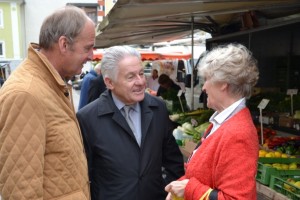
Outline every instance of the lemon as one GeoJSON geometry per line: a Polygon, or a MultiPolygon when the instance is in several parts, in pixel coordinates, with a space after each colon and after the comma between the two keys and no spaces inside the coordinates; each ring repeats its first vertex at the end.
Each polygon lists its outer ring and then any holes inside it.
{"type": "Polygon", "coordinates": [[[300,188],[300,181],[297,181],[293,184],[297,187],[300,188]]]}
{"type": "Polygon", "coordinates": [[[281,168],[281,164],[279,163],[273,163],[272,166],[278,170],[279,170],[283,169],[281,168]]]}
{"type": "Polygon", "coordinates": [[[284,153],[282,153],[281,158],[288,158],[288,155],[284,153]]]}
{"type": "Polygon", "coordinates": [[[289,165],[287,164],[281,164],[282,171],[283,170],[288,170],[289,169],[289,165]]]}
{"type": "Polygon", "coordinates": [[[259,150],[259,157],[265,157],[265,156],[267,153],[267,151],[263,150],[259,150]]]}
{"type": "Polygon", "coordinates": [[[284,182],[283,186],[286,190],[291,191],[291,188],[293,188],[289,185],[285,183],[284,182]]]}
{"type": "Polygon", "coordinates": [[[270,158],[276,157],[275,156],[274,152],[269,152],[264,156],[270,158]]]}
{"type": "Polygon", "coordinates": [[[275,151],[274,154],[276,158],[281,158],[282,154],[281,152],[277,151],[275,151]]]}
{"type": "Polygon", "coordinates": [[[172,195],[172,200],[184,200],[184,198],[182,197],[178,197],[174,195],[172,195]]]}
{"type": "Polygon", "coordinates": [[[289,166],[289,170],[293,170],[297,169],[297,163],[293,162],[294,163],[290,163],[289,166]]]}
{"type": "Polygon", "coordinates": [[[275,167],[282,165],[279,163],[273,163],[272,166],[275,167]]]}

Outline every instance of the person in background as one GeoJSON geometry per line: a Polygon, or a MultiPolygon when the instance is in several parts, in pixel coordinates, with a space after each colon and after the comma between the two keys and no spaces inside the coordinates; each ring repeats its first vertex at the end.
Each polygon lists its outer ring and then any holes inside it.
{"type": "Polygon", "coordinates": [[[164,188],[169,192],[167,200],[171,200],[173,195],[179,197],[184,197],[185,200],[200,199],[219,200],[232,199],[245,200],[256,199],[256,178],[259,144],[256,130],[249,110],[246,106],[246,98],[250,98],[253,88],[259,79],[259,74],[256,61],[249,50],[244,46],[240,44],[229,44],[224,46],[220,46],[207,53],[202,59],[199,66],[199,75],[204,77],[205,81],[202,89],[207,93],[207,107],[216,110],[210,119],[211,124],[198,146],[195,150],[187,163],[185,175],[178,180],[171,183],[164,188]]]}
{"type": "Polygon", "coordinates": [[[80,96],[78,107],[78,111],[80,109],[89,103],[89,90],[91,83],[91,81],[97,78],[101,73],[101,65],[99,62],[92,70],[85,75],[82,81],[81,87],[80,96]]]}
{"type": "Polygon", "coordinates": [[[57,10],[45,19],[40,29],[39,44],[31,43],[28,49],[28,56],[9,77],[5,84],[0,91],[0,195],[3,199],[18,200],[59,199],[90,200],[90,195],[87,162],[78,122],[76,118],[72,97],[72,86],[67,84],[68,80],[74,76],[80,74],[84,63],[92,59],[95,40],[95,25],[82,9],[72,6],[67,6],[57,10]]]}
{"type": "Polygon", "coordinates": [[[0,79],[0,87],[4,84],[4,80],[1,76],[0,79]]]}
{"type": "Polygon", "coordinates": [[[101,67],[99,63],[99,69],[100,73],[98,75],[95,79],[91,80],[89,89],[88,90],[88,102],[86,103],[89,103],[97,99],[106,89],[106,85],[105,85],[103,77],[101,73],[101,67]]]}
{"type": "Polygon", "coordinates": [[[147,87],[151,89],[153,91],[157,91],[159,87],[158,78],[158,70],[156,69],[152,69],[151,76],[147,77],[147,87]]]}
{"type": "Polygon", "coordinates": [[[168,100],[173,102],[172,111],[175,112],[181,112],[186,111],[188,110],[186,100],[183,91],[179,98],[178,95],[178,93],[181,89],[181,87],[174,82],[169,76],[165,74],[161,74],[158,79],[159,87],[157,92],[157,96],[161,96],[164,100],[168,100]],[[182,103],[182,108],[181,106],[182,103]]]}
{"type": "Polygon", "coordinates": [[[88,160],[92,200],[100,200],[104,199],[115,200],[161,200],[165,199],[167,194],[164,190],[165,185],[173,180],[177,179],[184,174],[183,157],[172,133],[174,126],[170,119],[165,103],[160,99],[145,92],[146,82],[140,53],[135,49],[128,46],[114,46],[106,50],[103,56],[101,70],[106,85],[108,89],[96,100],[92,102],[77,112],[77,117],[79,121],[82,132],[88,160]],[[125,109],[131,107],[127,116],[125,109]]]}

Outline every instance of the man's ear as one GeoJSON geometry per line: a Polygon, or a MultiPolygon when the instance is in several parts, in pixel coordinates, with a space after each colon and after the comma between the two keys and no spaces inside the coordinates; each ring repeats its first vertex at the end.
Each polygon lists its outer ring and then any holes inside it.
{"type": "Polygon", "coordinates": [[[104,82],[107,88],[111,90],[114,88],[114,84],[112,80],[110,78],[106,77],[104,78],[104,82]]]}
{"type": "Polygon", "coordinates": [[[68,38],[67,40],[66,36],[60,36],[59,41],[58,39],[59,48],[61,52],[66,52],[69,44],[68,42],[68,38]]]}

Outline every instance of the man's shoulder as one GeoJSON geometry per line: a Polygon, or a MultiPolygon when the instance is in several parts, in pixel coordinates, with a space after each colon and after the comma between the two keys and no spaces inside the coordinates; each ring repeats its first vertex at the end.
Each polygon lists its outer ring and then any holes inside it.
{"type": "Polygon", "coordinates": [[[91,82],[95,83],[104,82],[103,76],[102,75],[98,75],[98,76],[91,80],[91,82]]]}
{"type": "Polygon", "coordinates": [[[145,102],[150,106],[165,106],[165,103],[163,99],[159,97],[150,95],[151,94],[145,93],[145,95],[144,102],[145,102]]]}
{"type": "Polygon", "coordinates": [[[96,111],[98,113],[103,111],[104,110],[106,111],[112,107],[110,106],[112,102],[111,98],[109,98],[109,94],[108,91],[104,91],[101,96],[88,104],[82,108],[78,110],[77,114],[82,115],[94,115],[96,111]]]}
{"type": "Polygon", "coordinates": [[[88,80],[93,79],[97,77],[96,75],[90,72],[86,74],[83,78],[83,80],[88,80]]]}

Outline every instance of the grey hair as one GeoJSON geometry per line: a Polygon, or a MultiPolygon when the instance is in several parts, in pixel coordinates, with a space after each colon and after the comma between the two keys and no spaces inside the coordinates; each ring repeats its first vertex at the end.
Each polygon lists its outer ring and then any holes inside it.
{"type": "Polygon", "coordinates": [[[199,72],[199,75],[214,82],[224,82],[229,84],[229,90],[232,95],[240,95],[244,97],[250,97],[252,93],[253,88],[256,84],[259,77],[259,73],[256,59],[253,57],[251,52],[244,46],[240,44],[229,44],[216,47],[202,58],[198,68],[199,72]]]}
{"type": "Polygon", "coordinates": [[[116,78],[118,70],[119,62],[127,56],[134,56],[141,60],[141,56],[138,50],[135,49],[129,46],[114,46],[105,50],[103,56],[101,63],[101,71],[104,78],[108,77],[109,78],[113,80],[116,80],[116,78]]]}
{"type": "Polygon", "coordinates": [[[66,36],[71,44],[73,44],[74,40],[81,32],[85,24],[89,19],[85,12],[81,9],[75,6],[68,5],[56,11],[45,19],[42,25],[40,30],[39,41],[40,48],[46,49],[50,49],[53,44],[57,43],[61,36],[66,36]]]}

